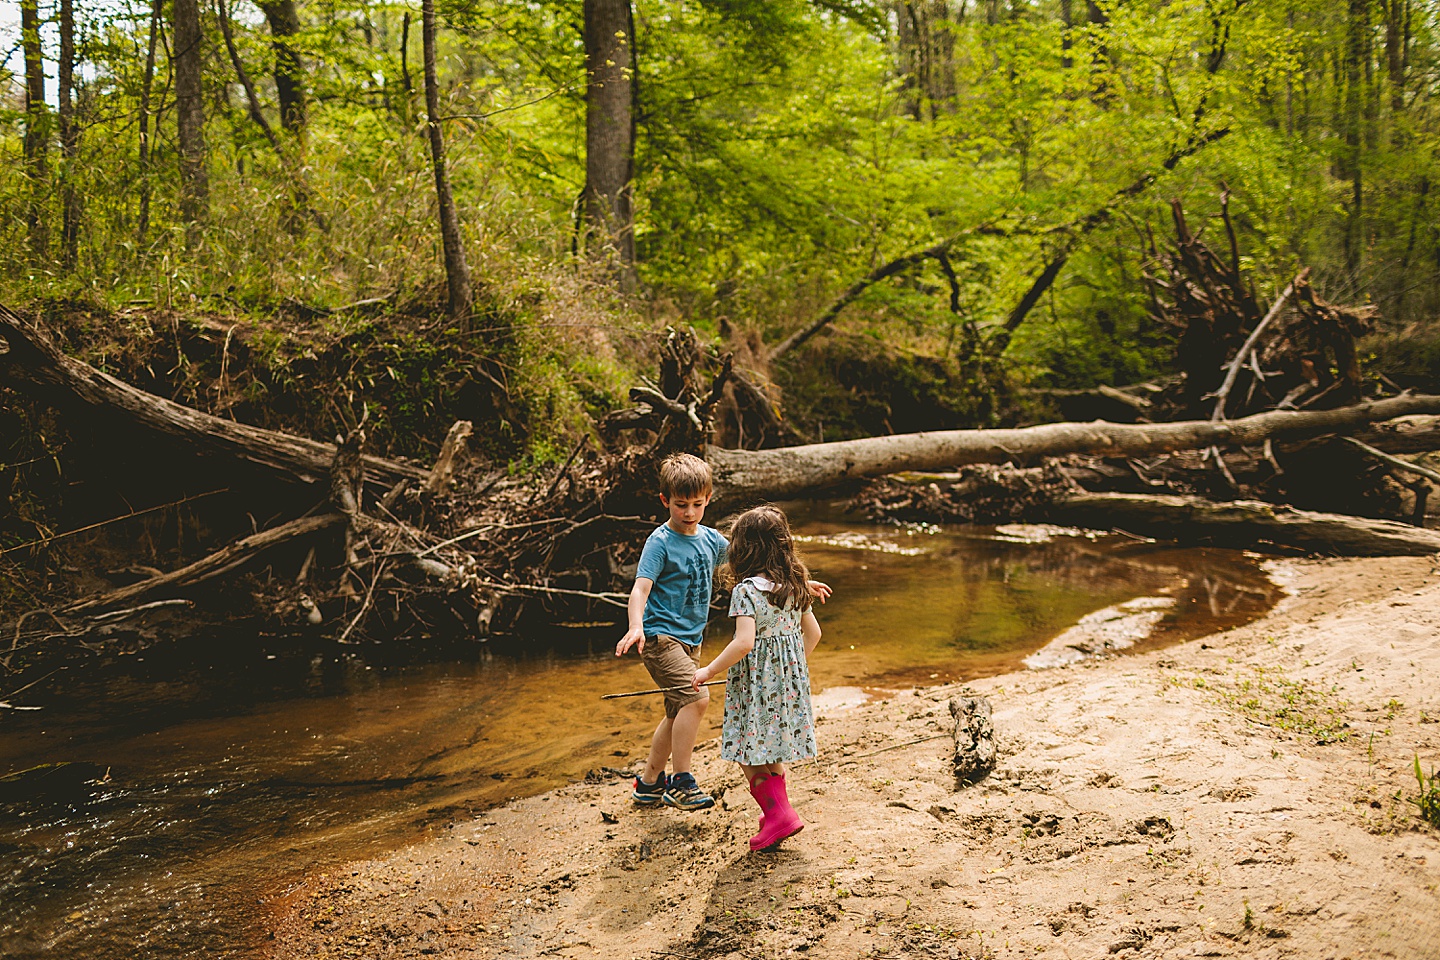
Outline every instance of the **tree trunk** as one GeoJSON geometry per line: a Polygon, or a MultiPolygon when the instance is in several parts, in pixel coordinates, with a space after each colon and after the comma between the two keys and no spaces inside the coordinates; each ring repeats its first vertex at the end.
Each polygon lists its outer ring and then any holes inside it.
{"type": "Polygon", "coordinates": [[[58,72],[58,115],[62,154],[62,266],[67,272],[75,270],[78,253],[78,237],[82,212],[80,196],[76,183],[78,161],[79,131],[75,114],[74,90],[75,34],[73,0],[60,0],[60,46],[58,72]]]}
{"type": "Polygon", "coordinates": [[[1364,95],[1363,82],[1364,59],[1369,27],[1369,0],[1350,0],[1349,4],[1344,62],[1344,95],[1342,121],[1343,144],[1339,171],[1341,178],[1350,181],[1350,193],[1344,242],[1346,266],[1353,278],[1359,268],[1363,244],[1363,184],[1362,167],[1364,95]]]}
{"type": "Polygon", "coordinates": [[[584,0],[584,33],[587,81],[586,104],[586,180],[582,207],[591,243],[611,264],[622,291],[633,291],[635,251],[633,228],[634,87],[633,18],[629,0],[584,0]]]}
{"type": "Polygon", "coordinates": [[[1092,40],[1094,44],[1094,57],[1091,68],[1095,83],[1091,99],[1097,103],[1103,103],[1111,98],[1110,83],[1107,73],[1113,67],[1112,54],[1108,43],[1109,29],[1109,19],[1106,10],[1094,0],[1086,0],[1086,19],[1091,28],[1092,40]]]}
{"type": "Polygon", "coordinates": [[[216,15],[229,56],[237,78],[245,94],[248,114],[253,122],[259,127],[274,151],[284,164],[287,159],[286,154],[276,133],[264,115],[253,83],[239,55],[239,51],[235,42],[229,14],[225,5],[225,0],[216,0],[216,15]]]}
{"type": "MultiPolygon", "coordinates": [[[[327,484],[336,450],[332,445],[215,417],[138,389],[60,352],[40,329],[0,305],[0,337],[6,348],[0,355],[0,383],[36,395],[60,408],[83,408],[87,419],[119,424],[124,428],[178,439],[192,451],[259,470],[285,482],[312,485],[327,484]]],[[[403,479],[424,481],[428,471],[409,464],[368,456],[363,459],[369,480],[388,487],[403,479]]]]}
{"type": "Polygon", "coordinates": [[[37,263],[48,257],[48,220],[46,215],[48,184],[48,150],[50,131],[49,112],[45,101],[44,80],[44,67],[37,0],[21,0],[20,9],[25,71],[25,107],[26,117],[24,147],[25,168],[30,181],[29,198],[26,214],[27,232],[32,254],[37,263]]]}
{"type": "Polygon", "coordinates": [[[411,22],[411,14],[407,11],[402,18],[401,36],[399,45],[400,71],[403,94],[401,113],[401,120],[408,127],[412,108],[413,84],[409,68],[408,52],[411,22]]]}
{"type": "Polygon", "coordinates": [[[1067,70],[1073,67],[1074,59],[1071,53],[1074,44],[1072,32],[1074,26],[1073,19],[1073,0],[1060,0],[1060,14],[1062,26],[1062,39],[1061,43],[1062,51],[1062,67],[1067,70]]]}
{"type": "Polygon", "coordinates": [[[281,126],[299,141],[303,141],[307,110],[304,65],[299,53],[294,47],[292,38],[299,33],[301,27],[295,0],[266,0],[259,4],[267,20],[272,37],[272,47],[275,57],[274,79],[279,103],[281,126]]]}
{"type": "Polygon", "coordinates": [[[208,214],[208,183],[201,53],[202,33],[197,0],[173,0],[173,72],[175,87],[180,177],[180,214],[186,226],[186,244],[192,249],[198,246],[208,214]]]}
{"type": "Polygon", "coordinates": [[[163,0],[152,0],[150,25],[144,76],[140,99],[139,114],[139,160],[140,191],[137,224],[137,250],[142,256],[149,225],[149,210],[152,185],[151,176],[150,109],[158,38],[162,20],[161,16],[163,0]]]}
{"type": "Polygon", "coordinates": [[[472,295],[470,275],[464,251],[457,210],[453,199],[446,166],[444,141],[440,125],[439,98],[435,48],[436,36],[434,0],[422,0],[422,27],[423,61],[428,130],[434,173],[449,298],[448,313],[450,321],[464,330],[468,330],[472,305],[472,295]]]}
{"type": "Polygon", "coordinates": [[[1391,521],[1300,510],[1258,501],[1215,502],[1195,497],[1129,494],[1079,494],[1062,498],[1050,506],[1047,516],[1055,522],[1098,529],[1119,528],[1129,533],[1181,542],[1252,548],[1260,541],[1309,552],[1351,556],[1426,556],[1440,553],[1440,532],[1391,521]]]}
{"type": "Polygon", "coordinates": [[[953,110],[956,91],[953,59],[954,35],[950,26],[955,18],[950,0],[900,0],[895,5],[900,70],[906,92],[907,110],[916,120],[932,118],[938,113],[953,110]]]}
{"type": "Polygon", "coordinates": [[[1390,103],[1392,114],[1399,116],[1405,110],[1405,74],[1407,68],[1411,14],[1408,0],[1384,0],[1385,24],[1385,48],[1387,71],[1390,90],[1390,103]]]}
{"type": "Polygon", "coordinates": [[[706,456],[714,472],[717,498],[740,500],[801,495],[848,481],[914,470],[943,470],[967,464],[1021,462],[1075,453],[1109,456],[1133,457],[1223,445],[1250,445],[1352,430],[1369,424],[1412,414],[1440,413],[1440,396],[1403,396],[1325,411],[1272,411],[1230,421],[1188,421],[1155,424],[1057,423],[1024,428],[944,431],[899,435],[759,451],[707,449],[706,456]]]}

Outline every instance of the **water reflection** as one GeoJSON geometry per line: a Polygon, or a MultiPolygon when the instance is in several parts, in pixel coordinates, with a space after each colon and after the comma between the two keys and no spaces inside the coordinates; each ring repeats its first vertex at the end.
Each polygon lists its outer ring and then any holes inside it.
{"type": "MultiPolygon", "coordinates": [[[[42,713],[0,716],[0,774],[64,761],[90,765],[29,775],[0,792],[0,955],[78,957],[252,956],[262,951],[264,895],[310,870],[377,852],[514,796],[534,793],[607,766],[621,769],[642,756],[658,705],[645,698],[601,702],[601,694],[651,686],[637,659],[616,660],[609,630],[587,642],[571,640],[540,653],[473,644],[429,663],[410,650],[322,646],[307,650],[261,638],[227,638],[199,657],[153,649],[103,680],[65,686],[42,713]]],[[[1140,596],[1170,596],[1178,602],[1144,647],[1239,624],[1268,609],[1277,594],[1251,559],[1232,551],[1184,549],[1111,538],[1060,537],[1036,544],[991,535],[866,527],[818,510],[797,520],[812,568],[838,592],[820,612],[826,636],[812,666],[816,686],[876,689],[941,682],[1019,668],[1020,659],[1091,611],[1140,596]]]]}
{"type": "Polygon", "coordinates": [[[1185,548],[1115,537],[1057,536],[1038,543],[1017,542],[1019,538],[996,537],[985,527],[938,534],[926,529],[876,528],[865,532],[865,544],[856,543],[854,528],[834,518],[812,517],[804,524],[805,554],[817,576],[835,581],[837,596],[821,612],[827,638],[836,637],[838,649],[825,651],[812,668],[818,684],[862,681],[877,686],[896,686],[963,679],[1021,668],[1021,659],[1092,611],[1141,596],[1172,596],[1177,604],[1138,650],[1218,631],[1252,620],[1274,604],[1279,590],[1259,572],[1256,560],[1237,551],[1185,548]],[[849,532],[849,542],[835,535],[849,532]]]}

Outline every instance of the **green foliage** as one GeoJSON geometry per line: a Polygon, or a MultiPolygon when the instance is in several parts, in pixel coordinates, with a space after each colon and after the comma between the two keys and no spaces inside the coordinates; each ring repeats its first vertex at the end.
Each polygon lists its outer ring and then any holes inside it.
{"type": "Polygon", "coordinates": [[[1437,779],[1433,768],[1429,777],[1424,776],[1418,755],[1416,753],[1413,768],[1419,790],[1417,797],[1412,802],[1417,806],[1421,819],[1440,829],[1440,779],[1437,779]]]}
{"type": "MultiPolygon", "coordinates": [[[[1142,273],[1150,248],[1170,233],[1168,200],[1181,198],[1191,222],[1218,234],[1218,190],[1228,184],[1241,252],[1266,298],[1305,262],[1330,300],[1375,301],[1394,322],[1383,350],[1407,363],[1418,386],[1440,377],[1425,328],[1440,306],[1440,232],[1434,226],[1440,60],[1435,8],[1408,0],[1356,7],[1301,0],[1284,5],[1195,0],[1107,3],[1067,25],[1059,0],[985,4],[931,25],[926,77],[905,72],[918,55],[889,5],[873,0],[634,0],[636,67],[635,231],[643,296],[626,306],[588,279],[573,250],[577,201],[585,182],[583,5],[576,0],[440,2],[443,124],[469,259],[489,323],[516,324],[517,335],[468,344],[407,332],[405,317],[435,310],[442,284],[421,82],[419,18],[411,6],[371,1],[300,2],[301,31],[288,41],[303,60],[309,119],[302,138],[283,131],[280,156],[249,116],[210,9],[205,13],[210,215],[198,249],[187,249],[177,202],[179,184],[169,63],[162,43],[151,93],[152,161],[138,161],[148,4],[86,5],[81,28],[80,153],[35,184],[22,173],[23,112],[9,101],[0,115],[0,260],[0,297],[18,301],[234,312],[266,324],[297,302],[322,311],[385,295],[397,310],[372,316],[376,329],[334,335],[411,385],[393,394],[398,436],[421,417],[442,412],[456,357],[476,350],[505,370],[527,443],[548,457],[583,413],[618,395],[635,306],[653,327],[680,319],[712,334],[728,327],[773,343],[822,311],[856,280],[896,258],[950,238],[949,270],[927,260],[873,286],[843,312],[825,372],[778,371],[805,426],[839,434],[994,421],[1005,406],[1000,380],[1042,376],[1059,388],[1150,378],[1171,362],[1171,334],[1148,319],[1142,273]],[[1045,264],[1065,248],[1066,267],[999,357],[966,369],[1045,264]],[[891,358],[869,370],[896,380],[895,396],[879,397],[825,379],[856,359],[861,340],[891,358]],[[65,181],[86,200],[76,268],[62,269],[56,249],[65,181]],[[599,338],[578,342],[546,324],[563,302],[584,314],[599,338]],[[31,255],[25,213],[36,200],[50,225],[51,255],[31,255]],[[1227,135],[1167,169],[1166,160],[1187,143],[1228,130],[1227,135]],[[1068,248],[1069,228],[1108,205],[1111,213],[1068,248]],[[140,194],[150,191],[150,227],[140,235],[140,194]]],[[[233,11],[238,51],[277,130],[274,39],[253,7],[233,11]]],[[[303,321],[276,334],[308,343],[303,321]]]]}
{"type": "Polygon", "coordinates": [[[1323,745],[1348,739],[1350,732],[1345,716],[1346,704],[1337,697],[1334,688],[1328,690],[1316,688],[1305,682],[1285,678],[1278,669],[1253,666],[1253,677],[1241,678],[1221,695],[1229,704],[1243,713],[1272,727],[1323,745]]]}

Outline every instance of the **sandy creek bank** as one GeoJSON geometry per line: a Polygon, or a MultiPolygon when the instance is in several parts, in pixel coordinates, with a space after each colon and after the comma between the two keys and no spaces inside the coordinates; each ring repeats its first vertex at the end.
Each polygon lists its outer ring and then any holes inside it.
{"type": "Polygon", "coordinates": [[[949,738],[924,739],[949,730],[946,701],[959,687],[912,691],[822,719],[820,760],[792,773],[791,798],[810,826],[775,854],[747,852],[757,815],[733,765],[722,762],[712,740],[697,752],[697,775],[725,801],[707,814],[631,807],[627,781],[577,783],[453,824],[432,840],[300,882],[272,895],[273,957],[836,957],[1147,957],[1440,958],[1440,832],[1415,818],[1413,756],[1440,767],[1440,569],[1430,560],[1287,561],[1276,569],[1292,596],[1249,626],[1150,653],[980,680],[965,686],[991,699],[1001,758],[988,780],[957,791],[948,769],[949,738]]]}

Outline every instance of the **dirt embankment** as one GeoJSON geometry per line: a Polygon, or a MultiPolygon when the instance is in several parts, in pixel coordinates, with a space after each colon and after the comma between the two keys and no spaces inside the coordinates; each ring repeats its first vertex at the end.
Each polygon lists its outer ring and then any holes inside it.
{"type": "Polygon", "coordinates": [[[992,699],[1001,756],[994,774],[958,791],[947,769],[947,689],[913,691],[822,720],[820,761],[793,772],[791,796],[809,827],[776,854],[748,853],[756,813],[733,766],[719,760],[714,742],[701,746],[697,771],[702,783],[725,790],[724,805],[708,813],[633,809],[621,781],[575,784],[453,825],[443,837],[309,880],[275,898],[275,957],[835,957],[1137,957],[1440,958],[1440,832],[1415,818],[1413,756],[1440,767],[1440,576],[1429,559],[1289,563],[1279,570],[1294,594],[1253,625],[1157,652],[975,682],[969,688],[992,699]]]}

